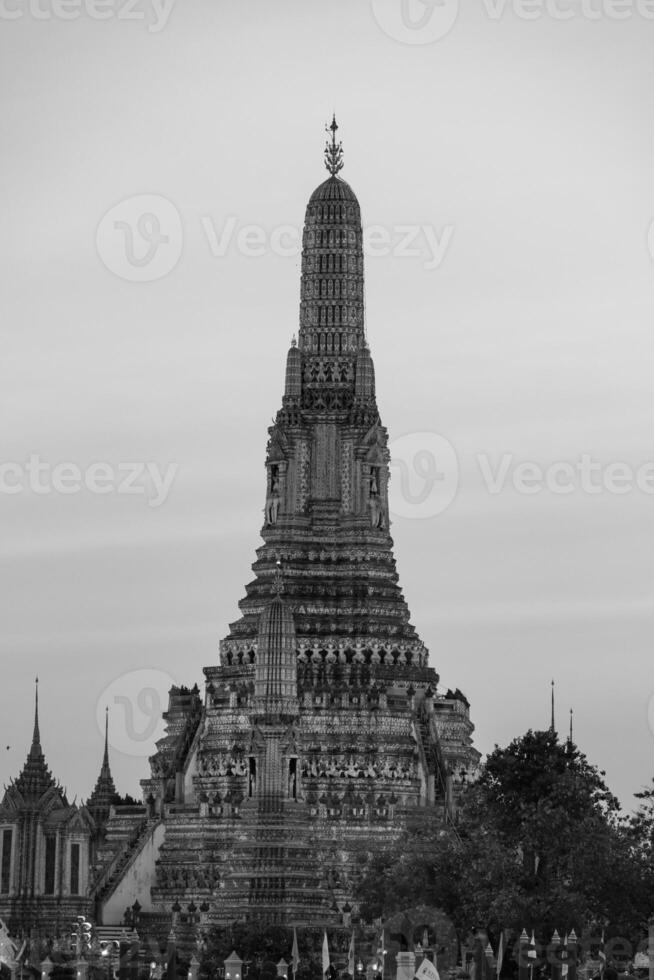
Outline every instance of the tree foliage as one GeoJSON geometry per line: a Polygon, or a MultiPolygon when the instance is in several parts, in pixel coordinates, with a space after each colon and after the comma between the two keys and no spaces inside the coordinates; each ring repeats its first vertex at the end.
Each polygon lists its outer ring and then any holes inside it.
{"type": "Polygon", "coordinates": [[[560,743],[554,732],[530,731],[504,749],[497,748],[488,756],[479,779],[462,792],[455,828],[426,815],[409,830],[400,852],[376,855],[367,868],[358,893],[364,915],[387,915],[420,901],[444,909],[462,936],[479,927],[496,936],[501,928],[538,928],[548,935],[556,928],[562,933],[574,926],[579,933],[593,922],[610,922],[612,933],[630,937],[641,932],[653,901],[651,863],[654,828],[654,787],[645,796],[638,821],[628,821],[604,781],[605,774],[592,765],[574,745],[560,743]],[[648,870],[645,840],[648,835],[650,866],[648,870]]]}
{"type": "Polygon", "coordinates": [[[644,863],[651,873],[654,868],[654,779],[651,786],[635,794],[640,803],[636,812],[630,819],[629,828],[632,839],[644,863]]]}

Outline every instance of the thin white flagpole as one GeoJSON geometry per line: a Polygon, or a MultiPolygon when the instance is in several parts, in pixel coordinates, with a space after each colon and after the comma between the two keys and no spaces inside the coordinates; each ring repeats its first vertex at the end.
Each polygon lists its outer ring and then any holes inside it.
{"type": "Polygon", "coordinates": [[[293,975],[293,980],[296,980],[296,974],[297,966],[299,962],[299,952],[297,940],[297,933],[295,925],[293,929],[292,963],[293,975]]]}
{"type": "Polygon", "coordinates": [[[496,974],[499,979],[503,961],[504,932],[502,929],[500,936],[498,947],[496,969],[496,974]]]}

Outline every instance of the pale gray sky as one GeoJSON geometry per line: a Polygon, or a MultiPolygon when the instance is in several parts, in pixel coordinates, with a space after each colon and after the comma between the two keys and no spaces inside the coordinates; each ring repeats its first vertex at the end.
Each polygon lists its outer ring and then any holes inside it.
{"type": "Polygon", "coordinates": [[[518,493],[511,484],[515,465],[578,462],[585,453],[604,467],[621,460],[635,469],[654,458],[652,393],[654,274],[647,233],[654,216],[654,23],[635,2],[621,22],[609,0],[551,4],[537,21],[525,20],[518,2],[470,1],[441,39],[423,34],[456,8],[401,7],[400,0],[276,1],[177,0],[166,23],[145,0],[128,12],[124,0],[111,0],[105,21],[74,0],[64,21],[54,0],[5,0],[0,17],[3,171],[0,259],[2,263],[2,462],[70,462],[84,470],[94,462],[178,464],[172,491],[157,509],[135,495],[0,493],[3,740],[0,781],[17,774],[29,749],[34,673],[41,677],[42,741],[50,767],[74,797],[90,794],[103,752],[96,716],[113,704],[112,766],[119,789],[135,793],[146,769],[148,713],[157,700],[144,700],[127,729],[125,702],[145,688],[198,681],[239,609],[262,522],[266,428],[280,404],[286,350],[297,325],[300,257],[280,255],[267,236],[282,226],[301,227],[308,195],[322,179],[323,124],[337,111],[348,179],[359,197],[365,225],[385,228],[393,247],[367,259],[367,320],[383,420],[393,438],[435,432],[451,442],[459,461],[459,490],[450,506],[437,516],[398,515],[393,526],[400,577],[413,617],[445,686],[459,686],[469,696],[481,751],[548,722],[550,679],[556,677],[561,728],[574,705],[578,741],[624,802],[654,775],[652,637],[654,618],[653,496],[646,493],[518,493]],[[148,283],[115,275],[100,223],[109,209],[140,194],[163,196],[180,216],[179,230],[170,225],[171,272],[148,283]],[[507,486],[489,494],[478,460],[482,454],[494,472],[509,453],[507,486]],[[247,224],[264,229],[263,255],[253,257],[237,238],[247,224]],[[412,256],[398,243],[407,224],[415,229],[412,256]],[[445,246],[435,268],[429,242],[445,246]]]}

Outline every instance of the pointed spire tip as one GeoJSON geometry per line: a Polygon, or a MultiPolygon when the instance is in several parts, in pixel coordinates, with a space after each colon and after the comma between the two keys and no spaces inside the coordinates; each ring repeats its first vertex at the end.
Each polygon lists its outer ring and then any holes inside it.
{"type": "Polygon", "coordinates": [[[331,133],[331,141],[327,141],[324,153],[326,170],[328,170],[332,177],[335,177],[343,167],[343,157],[342,142],[336,142],[336,133],[339,127],[336,121],[334,113],[331,125],[325,127],[326,131],[331,133]]]}
{"type": "Polygon", "coordinates": [[[39,714],[38,710],[39,706],[38,693],[38,675],[35,678],[35,701],[34,724],[32,743],[32,750],[36,750],[40,751],[40,739],[39,718],[39,714]]]}
{"type": "Polygon", "coordinates": [[[106,706],[105,711],[105,739],[104,750],[103,765],[108,767],[109,763],[108,758],[108,706],[106,706]]]}

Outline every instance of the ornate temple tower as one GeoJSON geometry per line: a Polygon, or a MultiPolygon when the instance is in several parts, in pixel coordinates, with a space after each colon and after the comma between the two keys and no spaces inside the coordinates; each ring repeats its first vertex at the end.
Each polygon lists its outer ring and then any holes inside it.
{"type": "Polygon", "coordinates": [[[447,820],[455,808],[457,775],[477,763],[467,701],[460,692],[439,694],[437,674],[413,625],[398,580],[389,527],[388,493],[389,469],[388,438],[376,405],[374,369],[364,330],[364,264],[360,207],[352,188],[339,177],[343,164],[335,119],[324,156],[329,176],[311,195],[306,212],[303,240],[299,335],[288,350],[283,400],[270,431],[265,463],[265,518],[253,578],[240,605],[241,615],[220,645],[220,665],[206,667],[206,692],[172,689],[166,731],[151,762],[152,775],[142,783],[151,818],[165,829],[154,871],[133,878],[149,882],[148,893],[136,897],[172,920],[178,938],[198,927],[250,918],[279,923],[334,923],[351,908],[358,857],[392,845],[416,808],[432,808],[435,818],[447,820]]]}
{"type": "Polygon", "coordinates": [[[221,646],[223,665],[252,656],[259,616],[268,597],[276,561],[282,561],[286,598],[292,608],[300,648],[301,684],[320,662],[349,666],[340,680],[350,684],[350,674],[366,662],[365,650],[390,653],[392,647],[405,663],[417,665],[426,661],[426,652],[410,622],[408,609],[399,588],[389,531],[388,504],[389,457],[387,433],[380,420],[376,402],[374,369],[364,330],[364,261],[360,207],[353,191],[338,175],[343,165],[341,145],[336,143],[336,122],[325,155],[330,177],[312,193],[306,212],[303,241],[299,341],[294,340],[287,356],[285,391],[267,446],[264,541],[254,568],[256,576],[240,606],[243,614],[221,646]]]}
{"type": "Polygon", "coordinates": [[[108,740],[108,708],[105,708],[105,734],[103,759],[99,775],[94,789],[86,804],[88,810],[98,828],[102,828],[109,818],[112,805],[120,801],[111,772],[109,761],[108,740]]]}
{"type": "Polygon", "coordinates": [[[47,765],[41,745],[38,708],[38,685],[37,681],[32,742],[24,767],[18,777],[9,784],[0,805],[0,916],[8,925],[11,932],[26,938],[41,938],[69,932],[76,915],[89,913],[92,907],[88,892],[89,863],[91,842],[96,826],[87,808],[68,803],[65,791],[54,779],[47,765]]]}

